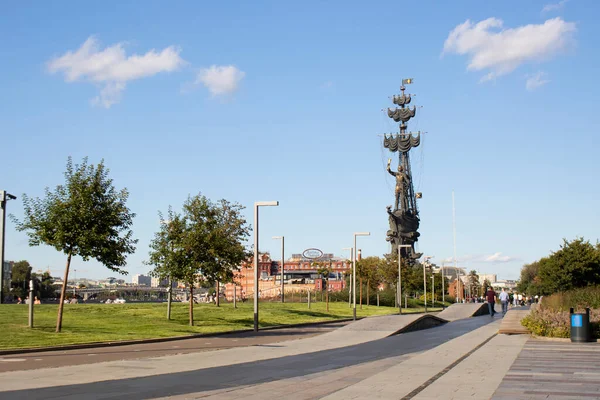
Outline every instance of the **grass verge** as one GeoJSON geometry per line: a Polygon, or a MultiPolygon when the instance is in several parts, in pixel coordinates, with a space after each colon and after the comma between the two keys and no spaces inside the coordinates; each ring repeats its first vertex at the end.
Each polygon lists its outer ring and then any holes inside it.
{"type": "MultiPolygon", "coordinates": [[[[171,321],[166,320],[166,304],[139,303],[115,304],[65,304],[62,333],[54,333],[58,306],[51,304],[34,305],[34,329],[28,329],[28,306],[12,304],[0,306],[0,349],[31,348],[75,344],[172,337],[203,333],[215,333],[247,329],[253,328],[253,304],[248,302],[243,304],[239,303],[235,310],[230,302],[217,307],[211,304],[199,304],[194,307],[195,326],[188,326],[188,304],[174,303],[172,308],[171,321]]],[[[261,303],[259,309],[260,327],[268,327],[304,323],[328,321],[352,317],[352,310],[347,303],[329,303],[330,312],[326,311],[324,302],[312,303],[310,310],[305,303],[261,303]]],[[[361,317],[396,313],[398,309],[391,307],[363,306],[362,310],[357,307],[357,316],[361,317]]],[[[407,309],[402,312],[422,312],[424,309],[407,309]]],[[[435,311],[440,309],[429,309],[435,311]]]]}

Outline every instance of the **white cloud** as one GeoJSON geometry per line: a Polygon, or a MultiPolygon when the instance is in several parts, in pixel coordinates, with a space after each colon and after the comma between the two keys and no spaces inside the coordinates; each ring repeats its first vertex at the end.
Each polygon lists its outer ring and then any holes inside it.
{"type": "Polygon", "coordinates": [[[532,91],[544,85],[550,81],[546,79],[547,75],[546,73],[542,71],[538,71],[538,72],[528,77],[527,81],[526,82],[526,89],[530,91],[532,91]]]}
{"type": "Polygon", "coordinates": [[[233,65],[223,66],[212,65],[211,67],[200,70],[196,79],[195,84],[203,84],[210,91],[212,95],[224,95],[233,93],[238,89],[240,81],[244,78],[245,73],[234,66],[233,65]]]}
{"type": "MultiPolygon", "coordinates": [[[[457,256],[457,263],[460,268],[461,264],[468,263],[504,263],[518,260],[518,257],[506,256],[502,255],[502,253],[498,252],[491,255],[479,254],[470,254],[459,256],[457,256]]],[[[453,263],[454,260],[453,257],[448,257],[440,261],[446,263],[453,263]]]]}
{"type": "Polygon", "coordinates": [[[171,45],[159,52],[153,49],[142,55],[135,54],[127,56],[122,42],[101,50],[98,41],[92,36],[87,39],[80,48],[75,51],[68,51],[63,55],[48,61],[48,69],[50,73],[63,72],[66,82],[87,81],[101,86],[100,95],[92,100],[93,104],[100,105],[108,108],[119,101],[128,81],[152,76],[162,72],[173,72],[186,63],[179,55],[181,50],[171,45]]]}
{"type": "Polygon", "coordinates": [[[444,44],[443,54],[450,53],[469,56],[468,70],[477,71],[489,71],[480,81],[486,81],[512,72],[521,64],[532,61],[541,61],[546,60],[569,47],[573,42],[572,37],[576,29],[575,23],[566,22],[560,18],[549,19],[542,24],[531,24],[514,28],[504,29],[502,20],[495,18],[489,18],[475,24],[469,20],[457,26],[451,31],[444,44]]]}
{"type": "Polygon", "coordinates": [[[513,261],[517,260],[516,259],[515,257],[507,256],[503,256],[502,253],[498,252],[488,256],[484,256],[482,261],[486,262],[497,263],[503,263],[513,261]]]}
{"type": "Polygon", "coordinates": [[[557,3],[550,4],[544,5],[543,9],[542,10],[543,13],[548,12],[555,11],[563,8],[566,2],[567,4],[568,0],[562,0],[557,3]]]}

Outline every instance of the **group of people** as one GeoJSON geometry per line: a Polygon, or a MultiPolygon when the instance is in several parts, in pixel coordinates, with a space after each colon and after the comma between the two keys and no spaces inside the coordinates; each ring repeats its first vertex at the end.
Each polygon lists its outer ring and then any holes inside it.
{"type": "Polygon", "coordinates": [[[540,299],[537,295],[533,297],[515,293],[508,293],[503,287],[498,295],[491,286],[487,290],[485,297],[486,302],[487,301],[490,314],[492,318],[496,312],[494,307],[497,299],[500,301],[502,310],[503,317],[506,313],[509,305],[518,306],[530,305],[533,303],[537,303],[540,299]]]}
{"type": "MultiPolygon", "coordinates": [[[[17,297],[17,304],[29,304],[30,300],[27,296],[24,300],[20,298],[22,297],[17,297]]],[[[40,298],[39,300],[37,296],[35,296],[34,300],[34,304],[41,304],[40,298]]]]}

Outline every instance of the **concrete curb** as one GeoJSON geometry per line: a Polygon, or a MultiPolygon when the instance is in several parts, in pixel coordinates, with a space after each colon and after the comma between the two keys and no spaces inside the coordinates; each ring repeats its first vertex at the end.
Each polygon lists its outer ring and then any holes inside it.
{"type": "MultiPolygon", "coordinates": [[[[532,338],[537,340],[550,341],[568,343],[572,343],[570,338],[559,338],[553,337],[539,336],[534,334],[530,334],[532,338]]],[[[592,341],[588,342],[574,342],[577,343],[596,343],[600,341],[600,339],[593,339],[592,341]]]]}
{"type": "MultiPolygon", "coordinates": [[[[147,344],[182,340],[207,337],[212,337],[240,333],[248,333],[253,332],[253,329],[243,329],[239,330],[227,331],[211,333],[204,333],[172,337],[157,338],[133,340],[116,341],[112,342],[97,342],[58,346],[31,348],[0,350],[0,356],[5,355],[26,354],[30,353],[58,351],[73,350],[95,348],[113,347],[140,344],[147,344]]],[[[260,331],[307,327],[314,326],[318,326],[336,323],[354,321],[351,318],[317,322],[311,322],[296,324],[275,326],[260,328],[260,331]]],[[[357,317],[358,320],[369,317],[357,317]]]]}

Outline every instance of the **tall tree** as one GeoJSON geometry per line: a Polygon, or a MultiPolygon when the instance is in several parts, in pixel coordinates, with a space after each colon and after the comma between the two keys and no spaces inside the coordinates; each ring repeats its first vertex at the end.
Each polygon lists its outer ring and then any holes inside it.
{"type": "Polygon", "coordinates": [[[12,291],[15,296],[25,299],[28,295],[29,285],[28,283],[31,278],[31,272],[32,268],[29,262],[25,260],[21,260],[13,264],[11,275],[11,285],[12,291]]]}
{"type": "Polygon", "coordinates": [[[468,284],[469,292],[472,297],[475,296],[479,296],[480,288],[481,290],[481,285],[479,282],[479,275],[478,275],[476,270],[471,270],[468,276],[468,284]]]}
{"type": "Polygon", "coordinates": [[[520,278],[516,288],[518,292],[523,293],[530,293],[539,282],[539,271],[540,265],[546,261],[544,259],[537,261],[535,261],[529,264],[525,264],[521,269],[520,278]]]}
{"type": "Polygon", "coordinates": [[[53,192],[46,188],[44,198],[31,198],[24,194],[23,199],[25,216],[22,222],[11,216],[18,230],[27,232],[30,246],[45,244],[63,252],[67,258],[57,317],[56,332],[60,332],[62,327],[63,306],[71,261],[73,256],[79,256],[85,261],[94,258],[110,270],[123,274],[128,274],[122,268],[126,263],[126,256],[134,252],[137,239],[133,239],[132,224],[135,216],[126,205],[129,195],[127,188],[117,191],[108,175],[109,171],[105,166],[103,160],[97,165],[89,165],[86,157],[81,164],[74,165],[70,156],[67,162],[64,185],[58,185],[53,192]]]}
{"type": "Polygon", "coordinates": [[[596,285],[600,283],[600,253],[598,250],[598,245],[595,246],[582,238],[577,238],[569,243],[565,238],[559,250],[553,253],[547,258],[540,260],[539,271],[539,275],[543,291],[547,294],[590,285],[596,285]]]}

